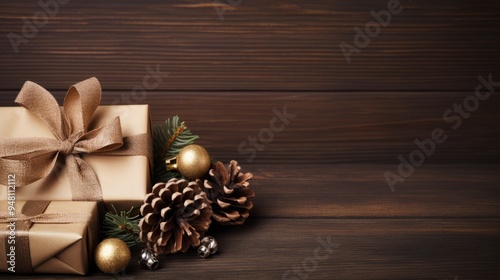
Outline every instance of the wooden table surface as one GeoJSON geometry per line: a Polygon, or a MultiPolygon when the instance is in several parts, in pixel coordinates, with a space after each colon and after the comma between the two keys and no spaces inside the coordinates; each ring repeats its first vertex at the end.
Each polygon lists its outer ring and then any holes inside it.
{"type": "MultiPolygon", "coordinates": [[[[481,279],[500,279],[500,109],[500,2],[487,0],[401,1],[244,0],[174,1],[144,0],[101,1],[93,0],[24,0],[0,2],[0,106],[13,106],[15,97],[25,80],[37,82],[52,92],[61,103],[66,89],[78,81],[94,76],[102,82],[104,105],[149,103],[153,121],[158,122],[179,114],[213,156],[222,161],[238,160],[245,170],[255,174],[251,185],[256,193],[252,215],[242,227],[212,227],[209,233],[219,240],[220,253],[208,259],[201,259],[193,251],[161,257],[162,267],[156,271],[141,270],[133,261],[125,274],[110,276],[93,269],[89,276],[93,279],[481,279]],[[391,189],[386,179],[387,171],[401,176],[391,189]],[[378,15],[384,26],[377,24],[372,14],[378,15]],[[350,45],[347,59],[341,48],[350,45]],[[428,145],[421,149],[415,142],[428,145]]],[[[8,276],[12,279],[79,278],[64,275],[8,276]]]]}

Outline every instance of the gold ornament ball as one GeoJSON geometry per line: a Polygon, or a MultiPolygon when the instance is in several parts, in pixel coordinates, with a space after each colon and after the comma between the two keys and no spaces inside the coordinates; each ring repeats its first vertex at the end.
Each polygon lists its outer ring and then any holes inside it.
{"type": "Polygon", "coordinates": [[[99,269],[103,272],[109,274],[114,274],[118,273],[122,271],[127,267],[130,262],[131,258],[131,253],[129,248],[126,243],[119,239],[115,238],[108,238],[99,243],[96,249],[95,254],[95,261],[99,269]]]}
{"type": "Polygon", "coordinates": [[[192,144],[183,148],[176,157],[177,161],[177,168],[182,175],[188,178],[193,179],[200,178],[206,174],[210,168],[211,163],[210,156],[206,149],[199,145],[192,144]]]}

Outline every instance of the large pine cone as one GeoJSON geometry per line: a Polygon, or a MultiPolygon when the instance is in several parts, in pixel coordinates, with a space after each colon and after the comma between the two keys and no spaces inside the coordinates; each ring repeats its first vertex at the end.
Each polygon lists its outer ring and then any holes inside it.
{"type": "Polygon", "coordinates": [[[249,187],[249,180],[254,176],[250,173],[240,173],[241,168],[236,161],[232,160],[227,170],[223,163],[218,162],[210,169],[208,179],[205,180],[203,185],[208,197],[212,203],[212,208],[213,212],[212,216],[214,220],[222,224],[239,225],[243,224],[249,215],[249,211],[253,208],[253,204],[249,199],[256,195],[249,187]]]}
{"type": "Polygon", "coordinates": [[[210,226],[212,212],[210,204],[205,193],[197,182],[193,181],[189,182],[183,179],[179,180],[174,178],[166,183],[158,183],[153,186],[152,192],[145,197],[144,203],[140,210],[143,217],[139,223],[141,241],[147,244],[148,248],[154,250],[157,254],[182,252],[186,252],[190,246],[198,246],[201,239],[210,226]]]}

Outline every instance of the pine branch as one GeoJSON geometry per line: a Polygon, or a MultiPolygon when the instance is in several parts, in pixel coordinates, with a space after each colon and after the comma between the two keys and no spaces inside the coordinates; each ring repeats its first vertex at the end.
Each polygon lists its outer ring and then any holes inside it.
{"type": "Polygon", "coordinates": [[[113,205],[112,205],[114,213],[110,211],[105,214],[104,222],[103,220],[102,225],[102,233],[105,238],[117,238],[123,241],[130,247],[141,243],[139,238],[139,234],[140,230],[138,226],[138,223],[141,217],[139,215],[131,217],[131,214],[133,210],[133,206],[129,211],[121,211],[118,213],[113,205]]]}
{"type": "Polygon", "coordinates": [[[199,138],[199,136],[192,134],[185,124],[185,122],[179,122],[179,116],[175,116],[172,118],[166,120],[164,124],[160,125],[155,125],[153,129],[154,141],[153,145],[154,151],[154,164],[155,162],[153,177],[153,182],[166,182],[172,178],[180,178],[182,177],[180,173],[176,171],[167,171],[165,161],[169,158],[177,155],[181,149],[190,144],[193,144],[195,140],[199,138]]]}
{"type": "Polygon", "coordinates": [[[170,147],[175,140],[186,128],[184,124],[184,122],[182,122],[180,127],[176,130],[175,134],[171,136],[171,137],[168,141],[163,149],[161,156],[161,158],[165,158],[167,154],[170,147]]]}

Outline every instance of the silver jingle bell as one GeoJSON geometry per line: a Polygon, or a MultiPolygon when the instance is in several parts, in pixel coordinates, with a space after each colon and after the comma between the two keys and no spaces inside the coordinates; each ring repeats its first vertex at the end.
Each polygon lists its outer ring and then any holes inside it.
{"type": "Polygon", "coordinates": [[[206,258],[213,254],[217,253],[218,246],[217,242],[214,238],[210,236],[206,236],[201,240],[200,245],[198,249],[198,253],[202,258],[206,258]]]}
{"type": "Polygon", "coordinates": [[[154,252],[150,249],[147,248],[142,250],[139,259],[138,263],[140,264],[142,268],[146,268],[150,270],[155,270],[158,268],[159,264],[156,253],[154,252]]]}

